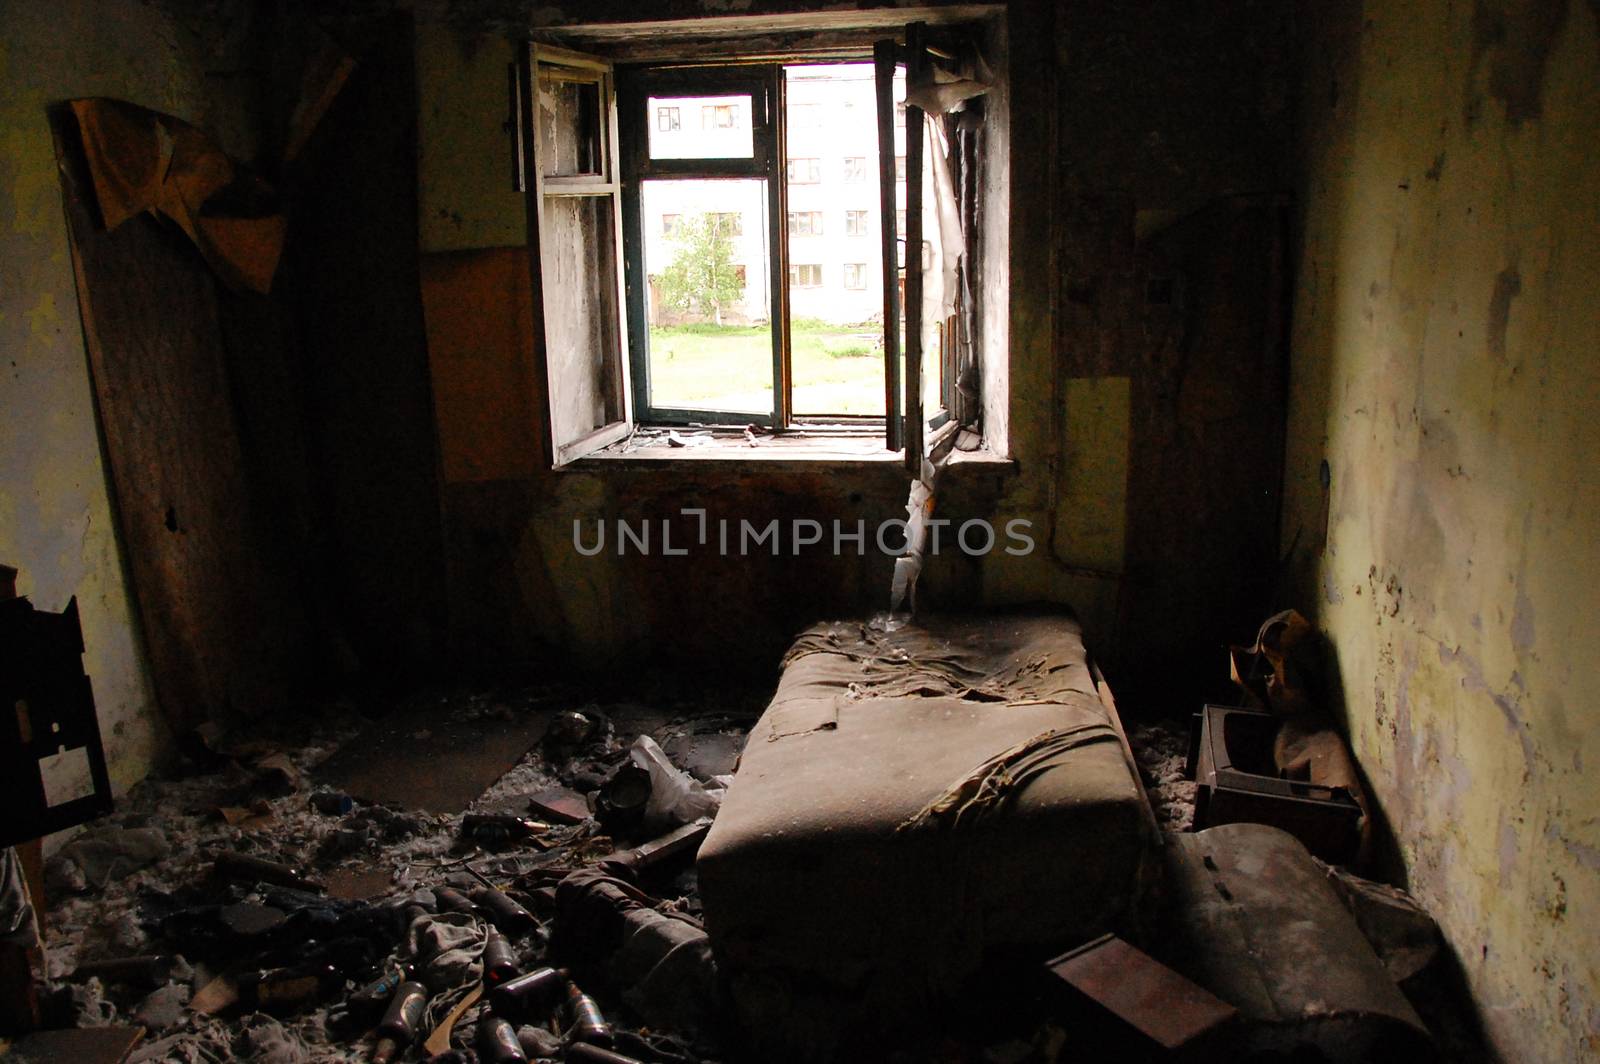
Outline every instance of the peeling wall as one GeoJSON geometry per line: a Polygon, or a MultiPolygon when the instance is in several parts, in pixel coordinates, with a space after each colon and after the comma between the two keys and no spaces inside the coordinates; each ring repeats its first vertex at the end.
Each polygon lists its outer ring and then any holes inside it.
{"type": "Polygon", "coordinates": [[[1296,584],[1329,635],[1354,748],[1389,819],[1408,883],[1438,918],[1470,981],[1488,1037],[1505,1060],[1590,1060],[1600,1053],[1600,975],[1592,919],[1600,904],[1600,794],[1588,773],[1600,765],[1600,656],[1594,652],[1593,616],[1600,580],[1600,483],[1590,466],[1600,444],[1600,9],[1577,0],[1345,3],[1303,4],[1301,108],[1303,209],[1294,326],[1284,545],[1299,544],[1296,584]]]}
{"type": "Polygon", "coordinates": [[[166,747],[167,735],[155,709],[116,533],[102,458],[46,106],[70,97],[110,95],[177,115],[212,131],[228,151],[246,155],[255,135],[236,99],[228,103],[227,78],[208,79],[207,70],[225,74],[230,63],[226,40],[195,32],[164,5],[123,1],[64,0],[48,4],[5,4],[0,11],[0,401],[0,559],[21,569],[19,589],[43,609],[60,610],[74,594],[79,598],[86,647],[85,666],[93,684],[113,783],[119,793],[141,778],[166,747]]]}

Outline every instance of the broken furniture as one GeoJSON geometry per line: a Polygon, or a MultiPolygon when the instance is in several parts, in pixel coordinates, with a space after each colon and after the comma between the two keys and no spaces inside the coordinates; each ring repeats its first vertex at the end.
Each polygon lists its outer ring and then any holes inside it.
{"type": "Polygon", "coordinates": [[[36,609],[25,596],[0,600],[0,646],[5,647],[5,665],[0,670],[0,703],[9,709],[0,715],[0,802],[7,813],[0,828],[0,845],[12,845],[79,825],[111,811],[112,797],[91,686],[81,662],[84,646],[75,597],[59,615],[36,609]]]}
{"type": "Polygon", "coordinates": [[[1160,959],[1239,1010],[1241,1018],[1224,1059],[1253,1059],[1253,1053],[1285,1054],[1271,1059],[1316,1059],[1338,1064],[1404,1060],[1416,1063],[1433,1058],[1432,1042],[1423,1024],[1328,881],[1323,869],[1294,837],[1270,825],[1238,823],[1168,837],[1160,959]]]}
{"type": "Polygon", "coordinates": [[[976,617],[931,617],[891,632],[858,621],[820,624],[801,634],[786,656],[776,695],[750,735],[740,766],[697,861],[703,908],[720,972],[727,976],[737,1011],[764,1059],[830,1059],[956,995],[989,953],[1027,951],[1042,959],[1110,929],[1137,905],[1146,872],[1155,867],[1159,838],[1115,712],[1091,668],[1077,623],[1064,613],[1020,612],[976,617]]]}
{"type": "MultiPolygon", "coordinates": [[[[1285,723],[1275,714],[1233,707],[1206,705],[1197,720],[1198,742],[1192,745],[1195,763],[1192,772],[1197,785],[1194,820],[1195,830],[1223,824],[1246,822],[1275,825],[1299,839],[1314,855],[1336,865],[1354,862],[1360,852],[1363,809],[1347,789],[1319,782],[1323,775],[1314,764],[1306,780],[1281,777],[1275,754],[1285,723]]],[[[1324,742],[1340,742],[1334,734],[1326,731],[1324,742]]]]}

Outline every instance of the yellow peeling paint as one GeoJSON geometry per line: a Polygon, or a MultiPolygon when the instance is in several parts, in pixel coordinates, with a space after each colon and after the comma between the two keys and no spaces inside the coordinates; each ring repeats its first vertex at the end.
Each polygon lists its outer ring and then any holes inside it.
{"type": "Polygon", "coordinates": [[[55,301],[55,293],[42,293],[36,304],[27,314],[31,334],[36,340],[47,341],[58,325],[60,320],[55,301]]]}
{"type": "Polygon", "coordinates": [[[1505,1060],[1579,1060],[1600,1056],[1600,966],[1592,923],[1600,892],[1600,657],[1594,653],[1594,607],[1600,596],[1600,480],[1591,467],[1600,445],[1600,222],[1600,10],[1590,3],[1385,2],[1309,4],[1305,75],[1303,247],[1296,300],[1283,537],[1327,546],[1303,561],[1298,584],[1330,638],[1354,747],[1394,828],[1411,887],[1432,910],[1465,969],[1492,1045],[1505,1060]],[[1332,478],[1325,502],[1317,468],[1325,458],[1332,478]]]}

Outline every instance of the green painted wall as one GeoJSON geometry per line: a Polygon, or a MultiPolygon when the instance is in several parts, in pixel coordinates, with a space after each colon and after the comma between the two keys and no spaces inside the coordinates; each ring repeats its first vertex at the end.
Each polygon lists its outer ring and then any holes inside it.
{"type": "Polygon", "coordinates": [[[1332,643],[1354,748],[1393,826],[1410,885],[1437,917],[1461,961],[1491,1040],[1508,1061],[1591,1060],[1600,1052],[1600,967],[1593,922],[1600,898],[1600,670],[1593,625],[1600,584],[1600,479],[1591,468],[1600,442],[1600,9],[1592,0],[1324,3],[1302,4],[1302,233],[1294,323],[1284,545],[1299,539],[1301,600],[1314,608],[1332,643]],[[1331,486],[1323,492],[1318,464],[1328,461],[1331,486]]]}
{"type": "Polygon", "coordinates": [[[242,112],[209,106],[215,92],[202,71],[227,66],[213,39],[203,39],[156,5],[128,0],[63,0],[47,4],[13,3],[0,6],[0,410],[0,560],[21,569],[19,590],[43,609],[58,610],[75,594],[79,599],[86,647],[85,665],[93,684],[114,784],[120,792],[142,778],[168,739],[153,702],[108,495],[46,106],[65,99],[96,94],[117,97],[172,113],[213,130],[231,151],[242,151],[251,137],[247,127],[229,118],[242,112]]]}

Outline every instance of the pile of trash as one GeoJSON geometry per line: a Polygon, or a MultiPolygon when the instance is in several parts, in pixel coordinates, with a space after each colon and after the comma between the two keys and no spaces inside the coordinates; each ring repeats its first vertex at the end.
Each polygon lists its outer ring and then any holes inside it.
{"type": "MultiPolygon", "coordinates": [[[[521,698],[522,711],[548,715],[543,740],[461,814],[445,815],[368,801],[321,785],[317,767],[368,724],[352,710],[324,713],[310,736],[227,745],[213,734],[193,746],[183,778],[150,779],[135,788],[115,814],[80,833],[47,862],[45,1025],[60,1027],[138,1024],[148,1031],[131,1061],[442,1061],[706,1062],[724,1058],[716,1021],[722,1011],[709,944],[698,917],[692,857],[710,826],[749,722],[723,716],[646,720],[650,734],[621,734],[600,705],[552,711],[549,697],[521,698]],[[663,747],[678,751],[698,772],[681,770],[663,747]]],[[[508,700],[466,695],[447,700],[447,711],[469,715],[508,700]]]]}

